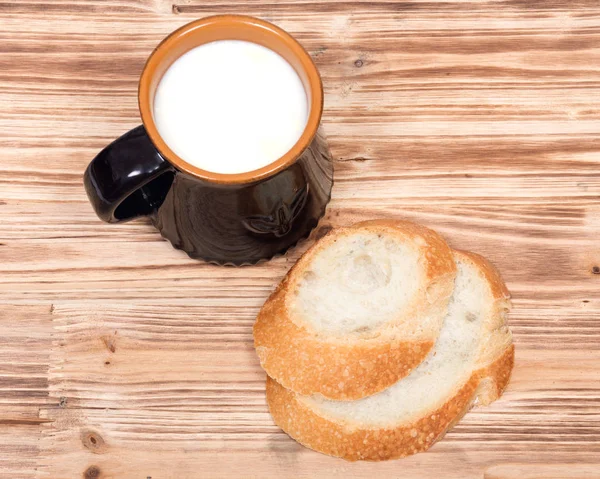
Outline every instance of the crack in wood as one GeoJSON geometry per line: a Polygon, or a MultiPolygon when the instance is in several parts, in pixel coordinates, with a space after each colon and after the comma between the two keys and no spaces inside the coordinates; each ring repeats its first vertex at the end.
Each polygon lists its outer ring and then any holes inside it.
{"type": "Polygon", "coordinates": [[[359,157],[344,158],[340,158],[333,160],[335,161],[344,163],[345,162],[360,162],[360,163],[364,162],[375,161],[375,158],[366,157],[362,156],[357,156],[359,157]]]}
{"type": "Polygon", "coordinates": [[[51,423],[55,420],[48,419],[44,419],[35,417],[29,418],[0,418],[0,425],[29,425],[36,426],[47,423],[51,423]]]}

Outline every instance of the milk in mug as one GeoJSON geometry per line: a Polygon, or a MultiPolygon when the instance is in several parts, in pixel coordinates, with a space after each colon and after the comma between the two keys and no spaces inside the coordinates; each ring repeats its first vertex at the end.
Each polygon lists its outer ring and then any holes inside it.
{"type": "Polygon", "coordinates": [[[228,174],[243,173],[261,168],[277,160],[290,150],[300,137],[305,129],[309,112],[307,98],[302,82],[293,67],[281,56],[268,48],[251,42],[236,40],[219,40],[195,47],[176,60],[164,74],[156,90],[153,108],[154,121],[160,135],[172,151],[189,164],[211,172],[228,174]]]}

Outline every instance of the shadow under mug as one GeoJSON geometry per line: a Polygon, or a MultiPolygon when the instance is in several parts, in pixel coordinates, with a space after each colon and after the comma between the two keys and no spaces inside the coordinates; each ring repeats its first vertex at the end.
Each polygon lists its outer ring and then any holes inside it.
{"type": "Polygon", "coordinates": [[[250,264],[282,253],[302,239],[307,237],[323,215],[330,197],[333,180],[333,165],[328,146],[319,129],[323,106],[323,89],[318,71],[310,56],[292,36],[270,23],[251,17],[231,15],[204,18],[185,25],[165,38],[149,57],[141,75],[138,93],[139,106],[143,124],[122,136],[101,151],[88,166],[84,175],[84,184],[89,199],[96,213],[105,222],[116,223],[142,216],[149,216],[164,238],[192,257],[222,264],[250,264]],[[152,114],[155,91],[163,75],[172,63],[192,48],[213,41],[230,39],[248,41],[262,45],[281,55],[298,73],[306,92],[309,109],[307,125],[299,140],[284,156],[262,168],[238,174],[220,174],[200,169],[186,162],[174,153],[159,135],[152,114]]]}

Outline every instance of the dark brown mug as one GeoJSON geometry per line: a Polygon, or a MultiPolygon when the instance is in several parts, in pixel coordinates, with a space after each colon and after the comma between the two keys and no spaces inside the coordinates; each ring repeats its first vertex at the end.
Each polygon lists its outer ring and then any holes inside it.
{"type": "Polygon", "coordinates": [[[88,197],[98,216],[106,222],[116,223],[142,216],[149,216],[164,238],[192,257],[223,264],[249,264],[282,253],[308,235],[323,215],[330,196],[333,179],[333,165],[327,144],[319,129],[323,106],[323,89],[318,71],[310,56],[294,38],[281,29],[267,22],[247,16],[225,15],[204,18],[185,25],[171,34],[161,42],[148,59],[140,79],[138,94],[142,125],[123,135],[101,151],[89,165],[84,175],[84,183],[88,197]],[[152,114],[155,91],[164,73],[175,60],[194,47],[214,41],[227,39],[250,41],[266,47],[281,55],[297,72],[303,84],[309,104],[309,113],[306,127],[297,143],[282,157],[264,167],[244,173],[222,174],[203,170],[187,163],[173,152],[159,135],[152,114]]]}

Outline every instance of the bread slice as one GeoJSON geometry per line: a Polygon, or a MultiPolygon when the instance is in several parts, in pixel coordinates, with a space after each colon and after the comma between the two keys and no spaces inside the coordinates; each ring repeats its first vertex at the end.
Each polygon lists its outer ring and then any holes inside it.
{"type": "Polygon", "coordinates": [[[254,327],[255,346],[262,366],[271,377],[287,388],[304,395],[319,394],[326,398],[338,400],[351,400],[363,398],[381,391],[405,376],[425,358],[438,337],[453,289],[456,268],[451,249],[437,233],[422,226],[403,221],[378,220],[365,222],[332,231],[309,249],[290,271],[260,311],[254,327]]]}
{"type": "Polygon", "coordinates": [[[509,294],[498,273],[485,259],[472,253],[455,252],[458,268],[455,291],[439,339],[429,357],[407,377],[376,395],[357,401],[333,401],[314,396],[300,396],[282,386],[271,378],[267,378],[267,401],[275,422],[293,438],[307,447],[326,454],[352,460],[381,460],[401,457],[426,450],[446,433],[473,404],[488,404],[500,396],[508,382],[514,361],[514,351],[511,334],[506,323],[506,315],[510,306],[509,294]]]}

